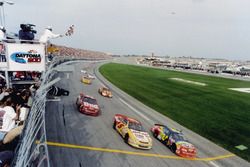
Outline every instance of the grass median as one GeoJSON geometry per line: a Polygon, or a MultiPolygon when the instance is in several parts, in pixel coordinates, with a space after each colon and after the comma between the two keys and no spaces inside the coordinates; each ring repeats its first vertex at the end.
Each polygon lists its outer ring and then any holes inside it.
{"type": "Polygon", "coordinates": [[[129,94],[150,107],[176,121],[186,127],[205,137],[243,158],[250,162],[250,93],[244,93],[228,89],[231,88],[250,88],[250,82],[202,75],[173,71],[143,67],[113,63],[109,63],[100,67],[101,74],[112,83],[129,94]],[[234,147],[239,145],[243,145],[249,148],[248,149],[241,151],[234,147]]]}

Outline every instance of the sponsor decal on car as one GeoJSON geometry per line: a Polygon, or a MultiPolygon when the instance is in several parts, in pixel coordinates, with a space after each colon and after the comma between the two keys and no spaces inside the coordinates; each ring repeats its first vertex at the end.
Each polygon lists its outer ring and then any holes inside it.
{"type": "Polygon", "coordinates": [[[98,106],[97,105],[89,104],[91,103],[84,102],[84,106],[96,109],[98,109],[98,106]]]}

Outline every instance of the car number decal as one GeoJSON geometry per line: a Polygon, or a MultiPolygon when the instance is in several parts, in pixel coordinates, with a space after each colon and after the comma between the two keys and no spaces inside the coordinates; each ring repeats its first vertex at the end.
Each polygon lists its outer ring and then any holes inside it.
{"type": "Polygon", "coordinates": [[[117,128],[121,129],[124,125],[121,123],[119,124],[118,124],[117,128]]]}

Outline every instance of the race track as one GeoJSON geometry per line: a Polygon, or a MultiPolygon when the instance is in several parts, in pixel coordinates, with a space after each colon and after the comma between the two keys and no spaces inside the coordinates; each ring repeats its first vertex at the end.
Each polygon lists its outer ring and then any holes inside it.
{"type": "Polygon", "coordinates": [[[109,83],[99,74],[98,69],[99,64],[95,63],[80,63],[69,65],[74,68],[74,72],[69,75],[59,73],[58,75],[63,79],[56,85],[70,91],[70,96],[62,97],[60,100],[48,101],[46,105],[46,125],[49,153],[51,166],[60,167],[157,167],[234,167],[248,167],[249,163],[207,140],[202,137],[183,127],[173,121],[142,104],[133,98],[129,96],[109,83]],[[190,142],[194,144],[198,150],[198,154],[197,158],[192,160],[186,159],[181,159],[174,154],[166,147],[152,136],[153,142],[153,148],[150,150],[141,150],[133,148],[125,143],[119,134],[112,128],[113,120],[113,115],[120,113],[135,118],[141,121],[145,129],[149,130],[154,123],[160,123],[181,129],[190,142]],[[75,100],[81,91],[96,98],[98,103],[101,108],[102,114],[98,117],[93,117],[84,115],[78,112],[75,105],[75,100]],[[96,74],[97,78],[93,80],[92,85],[85,85],[80,82],[81,74],[81,69],[85,69],[92,74],[96,74]],[[97,91],[99,87],[104,84],[108,85],[113,92],[114,97],[111,99],[100,96],[97,91]]]}

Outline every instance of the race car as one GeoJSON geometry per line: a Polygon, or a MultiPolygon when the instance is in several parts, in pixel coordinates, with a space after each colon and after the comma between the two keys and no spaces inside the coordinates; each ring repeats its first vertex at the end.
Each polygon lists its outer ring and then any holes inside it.
{"type": "Polygon", "coordinates": [[[134,119],[120,114],[116,114],[114,117],[113,127],[123,138],[125,142],[126,143],[134,147],[142,149],[151,149],[152,147],[152,140],[148,133],[145,131],[140,122],[134,119]]]}
{"type": "Polygon", "coordinates": [[[110,89],[106,87],[102,87],[98,89],[98,91],[101,95],[105,97],[109,97],[112,98],[112,94],[110,89]]]}
{"type": "Polygon", "coordinates": [[[82,73],[85,75],[83,76],[91,79],[93,79],[97,78],[93,75],[89,73],[85,70],[81,70],[81,74],[82,73]]]}
{"type": "Polygon", "coordinates": [[[95,79],[95,76],[90,74],[88,74],[85,76],[91,79],[95,79]]]}
{"type": "Polygon", "coordinates": [[[82,73],[86,74],[88,72],[85,70],[81,70],[82,73]]]}
{"type": "Polygon", "coordinates": [[[91,97],[92,96],[84,95],[83,93],[79,93],[81,94],[77,97],[76,104],[79,111],[84,114],[94,116],[98,116],[100,113],[100,109],[95,98],[91,97]]]}
{"type": "Polygon", "coordinates": [[[92,82],[91,78],[84,76],[83,76],[81,80],[81,82],[87,84],[91,84],[92,82]]]}
{"type": "Polygon", "coordinates": [[[186,139],[181,131],[165,126],[166,125],[155,124],[151,129],[152,132],[154,137],[161,141],[164,145],[168,146],[171,150],[171,151],[179,156],[187,158],[192,158],[196,157],[197,151],[195,147],[186,139]]]}

